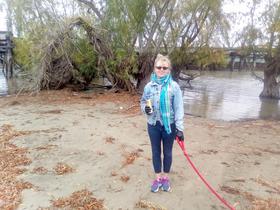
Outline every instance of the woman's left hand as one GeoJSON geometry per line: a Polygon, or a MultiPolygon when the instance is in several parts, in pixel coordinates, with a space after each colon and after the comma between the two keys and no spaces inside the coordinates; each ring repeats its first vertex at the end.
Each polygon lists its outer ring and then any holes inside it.
{"type": "Polygon", "coordinates": [[[176,131],[176,138],[180,139],[178,140],[180,141],[184,141],[184,136],[183,131],[177,130],[176,131]]]}

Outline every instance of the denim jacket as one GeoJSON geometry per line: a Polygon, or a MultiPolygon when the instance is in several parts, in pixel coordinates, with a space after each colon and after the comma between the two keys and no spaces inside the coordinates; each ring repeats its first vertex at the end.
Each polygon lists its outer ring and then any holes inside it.
{"type": "MultiPolygon", "coordinates": [[[[160,112],[160,102],[159,104],[160,99],[161,85],[160,85],[155,82],[151,81],[145,86],[144,91],[140,103],[142,112],[145,113],[146,100],[151,99],[152,103],[153,112],[151,115],[147,115],[148,124],[152,125],[156,125],[156,121],[160,121],[162,125],[162,118],[160,112]]],[[[177,129],[181,131],[185,130],[184,129],[183,121],[184,117],[184,107],[183,102],[182,93],[178,84],[178,83],[172,80],[171,83],[169,91],[170,91],[170,102],[171,106],[170,111],[170,124],[175,123],[177,129]]]]}

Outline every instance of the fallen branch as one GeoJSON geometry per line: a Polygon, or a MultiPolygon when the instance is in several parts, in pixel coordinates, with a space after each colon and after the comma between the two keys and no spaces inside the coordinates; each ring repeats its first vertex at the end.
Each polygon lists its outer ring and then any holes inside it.
{"type": "Polygon", "coordinates": [[[190,81],[191,81],[200,76],[200,74],[189,74],[183,73],[181,72],[179,76],[179,80],[186,81],[190,88],[191,86],[192,88],[190,81]]]}

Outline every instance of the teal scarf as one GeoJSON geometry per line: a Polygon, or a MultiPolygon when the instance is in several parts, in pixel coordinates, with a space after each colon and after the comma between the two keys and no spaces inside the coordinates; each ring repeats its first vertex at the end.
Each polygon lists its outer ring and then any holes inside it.
{"type": "Polygon", "coordinates": [[[160,99],[160,111],[162,118],[164,127],[166,132],[169,134],[171,133],[170,120],[170,95],[168,90],[170,86],[170,84],[172,80],[171,75],[169,74],[163,77],[159,78],[158,79],[154,72],[151,76],[151,81],[153,81],[162,86],[161,88],[160,99]]]}

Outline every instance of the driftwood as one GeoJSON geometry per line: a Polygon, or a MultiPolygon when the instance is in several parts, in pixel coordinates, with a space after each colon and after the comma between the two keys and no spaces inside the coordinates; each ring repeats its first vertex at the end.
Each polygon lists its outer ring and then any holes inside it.
{"type": "Polygon", "coordinates": [[[102,85],[94,83],[91,84],[93,88],[100,88],[103,89],[101,88],[106,89],[112,89],[113,86],[111,85],[102,85]]]}
{"type": "Polygon", "coordinates": [[[256,74],[257,73],[253,70],[249,71],[251,72],[251,76],[255,78],[257,80],[258,80],[262,82],[264,82],[264,78],[256,74]]]}
{"type": "Polygon", "coordinates": [[[188,87],[192,88],[191,84],[190,82],[196,78],[200,76],[200,74],[196,73],[185,73],[181,72],[179,76],[179,80],[184,81],[187,83],[188,87]]]}

